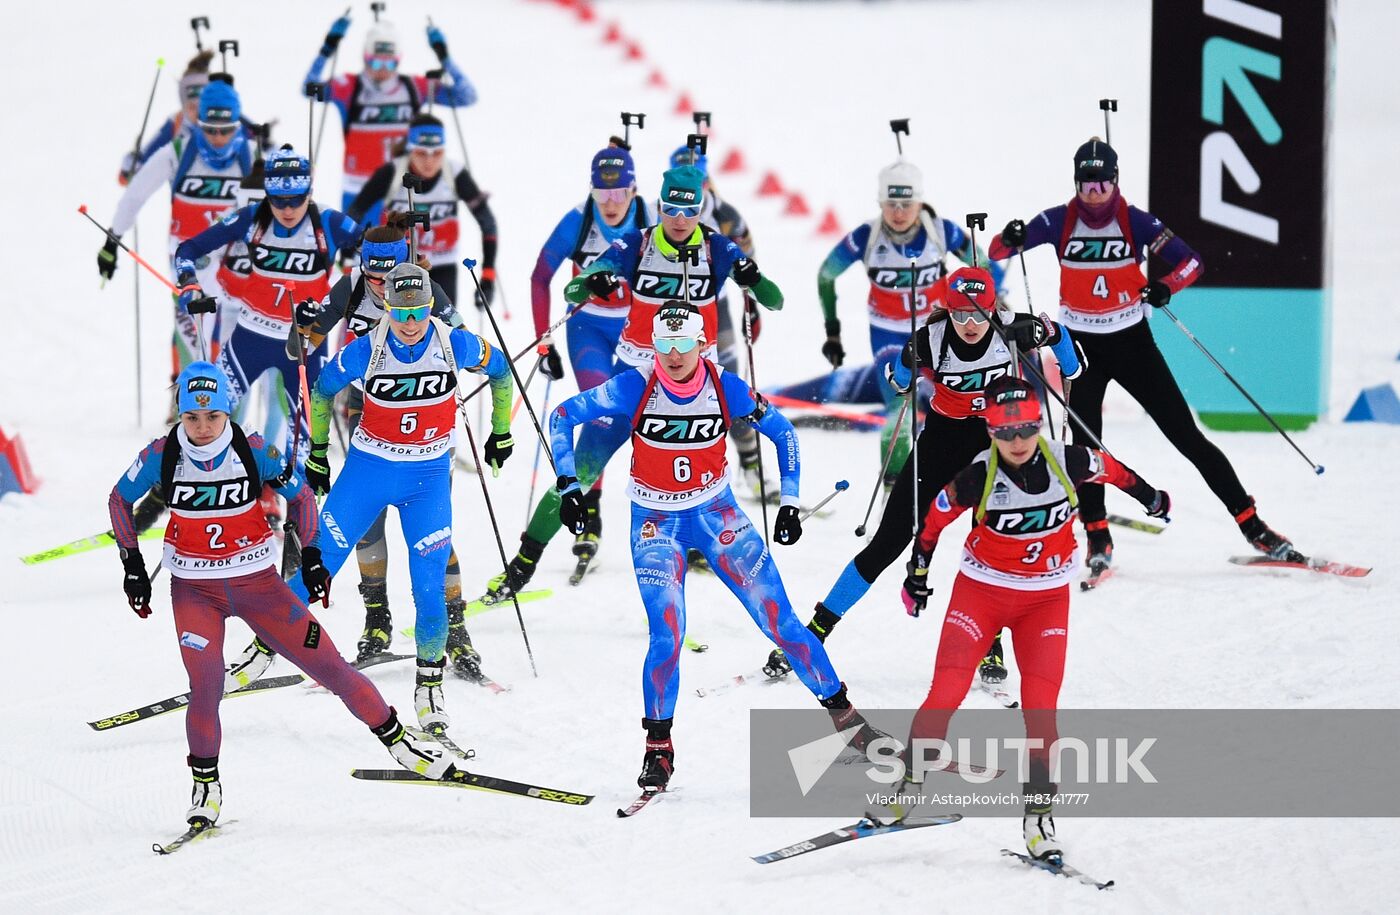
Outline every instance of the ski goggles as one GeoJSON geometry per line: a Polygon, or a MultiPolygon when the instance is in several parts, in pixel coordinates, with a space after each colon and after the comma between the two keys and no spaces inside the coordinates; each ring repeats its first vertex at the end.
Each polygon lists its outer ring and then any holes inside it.
{"type": "Polygon", "coordinates": [[[1098,181],[1085,181],[1077,182],[1077,186],[1080,193],[1095,193],[1106,194],[1111,193],[1115,183],[1113,180],[1102,180],[1098,181]]]}
{"type": "Polygon", "coordinates": [[[239,128],[239,124],[211,124],[200,122],[200,131],[206,136],[215,137],[225,137],[232,136],[239,128]]]}
{"type": "Polygon", "coordinates": [[[272,208],[285,210],[296,209],[307,202],[309,195],[304,193],[302,194],[289,196],[275,195],[269,195],[265,198],[272,208]]]}
{"type": "Polygon", "coordinates": [[[980,324],[986,323],[986,318],[977,312],[973,311],[952,310],[948,313],[950,317],[955,324],[964,325],[971,323],[980,324]]]}
{"type": "Polygon", "coordinates": [[[608,203],[625,203],[632,192],[631,186],[618,188],[592,188],[591,193],[592,199],[599,204],[608,203]]]}
{"type": "Polygon", "coordinates": [[[421,322],[427,320],[430,310],[430,305],[411,307],[387,307],[386,310],[392,320],[402,323],[413,320],[421,322]]]}
{"type": "Polygon", "coordinates": [[[989,429],[991,435],[997,439],[1008,442],[1035,438],[1039,434],[1040,426],[1038,422],[993,428],[989,429]]]}
{"type": "Polygon", "coordinates": [[[390,71],[397,70],[399,66],[399,60],[395,57],[367,57],[365,60],[366,66],[370,69],[376,71],[390,71]]]}
{"type": "Polygon", "coordinates": [[[698,216],[701,209],[701,205],[678,205],[666,203],[660,205],[660,212],[665,216],[674,218],[679,217],[693,218],[698,216]]]}
{"type": "Polygon", "coordinates": [[[882,207],[898,212],[903,212],[913,210],[917,208],[919,204],[911,200],[884,200],[881,204],[882,207]]]}
{"type": "Polygon", "coordinates": [[[692,337],[667,337],[655,339],[653,343],[655,349],[658,353],[663,354],[674,352],[682,354],[689,353],[699,345],[699,339],[692,337]]]}

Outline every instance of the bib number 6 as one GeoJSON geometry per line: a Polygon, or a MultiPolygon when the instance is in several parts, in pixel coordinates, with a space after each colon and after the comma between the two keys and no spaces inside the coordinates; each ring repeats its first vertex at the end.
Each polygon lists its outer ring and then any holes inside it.
{"type": "Polygon", "coordinates": [[[685,456],[679,456],[674,459],[673,466],[673,474],[676,481],[682,483],[687,482],[691,479],[692,473],[690,458],[685,456]]]}

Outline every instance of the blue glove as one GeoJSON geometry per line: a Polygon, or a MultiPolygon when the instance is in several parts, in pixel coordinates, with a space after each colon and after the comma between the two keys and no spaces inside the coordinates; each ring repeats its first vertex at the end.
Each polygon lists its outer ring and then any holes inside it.
{"type": "Polygon", "coordinates": [[[430,46],[438,58],[439,62],[445,62],[448,56],[448,51],[444,34],[436,26],[430,25],[427,29],[427,36],[430,46]]]}

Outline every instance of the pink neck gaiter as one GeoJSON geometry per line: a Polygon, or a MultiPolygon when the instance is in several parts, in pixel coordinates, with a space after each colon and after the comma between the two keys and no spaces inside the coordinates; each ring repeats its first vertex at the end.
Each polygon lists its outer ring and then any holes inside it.
{"type": "Polygon", "coordinates": [[[656,355],[654,369],[659,382],[671,396],[682,398],[688,398],[693,397],[699,393],[704,384],[706,372],[702,361],[688,382],[677,382],[668,375],[661,364],[658,356],[656,355]]]}
{"type": "Polygon", "coordinates": [[[1115,218],[1121,197],[1120,189],[1115,186],[1111,196],[1101,204],[1093,205],[1086,204],[1082,199],[1076,199],[1076,203],[1078,215],[1089,227],[1097,229],[1105,227],[1115,218]]]}

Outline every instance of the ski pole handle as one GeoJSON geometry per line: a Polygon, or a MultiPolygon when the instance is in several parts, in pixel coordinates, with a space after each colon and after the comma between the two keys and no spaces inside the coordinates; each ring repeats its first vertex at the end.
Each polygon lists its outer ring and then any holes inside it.
{"type": "Polygon", "coordinates": [[[89,214],[87,207],[84,203],[78,209],[79,213],[83,215],[91,222],[105,233],[109,239],[115,242],[120,248],[128,253],[136,262],[147,270],[173,293],[178,295],[180,291],[170,279],[158,271],[133,250],[129,247],[107,227],[103,225],[89,214]]]}
{"type": "Polygon", "coordinates": [[[800,520],[805,521],[821,509],[839,494],[845,491],[849,488],[849,482],[845,480],[840,480],[835,485],[833,491],[824,498],[813,507],[800,515],[800,520]]]}

